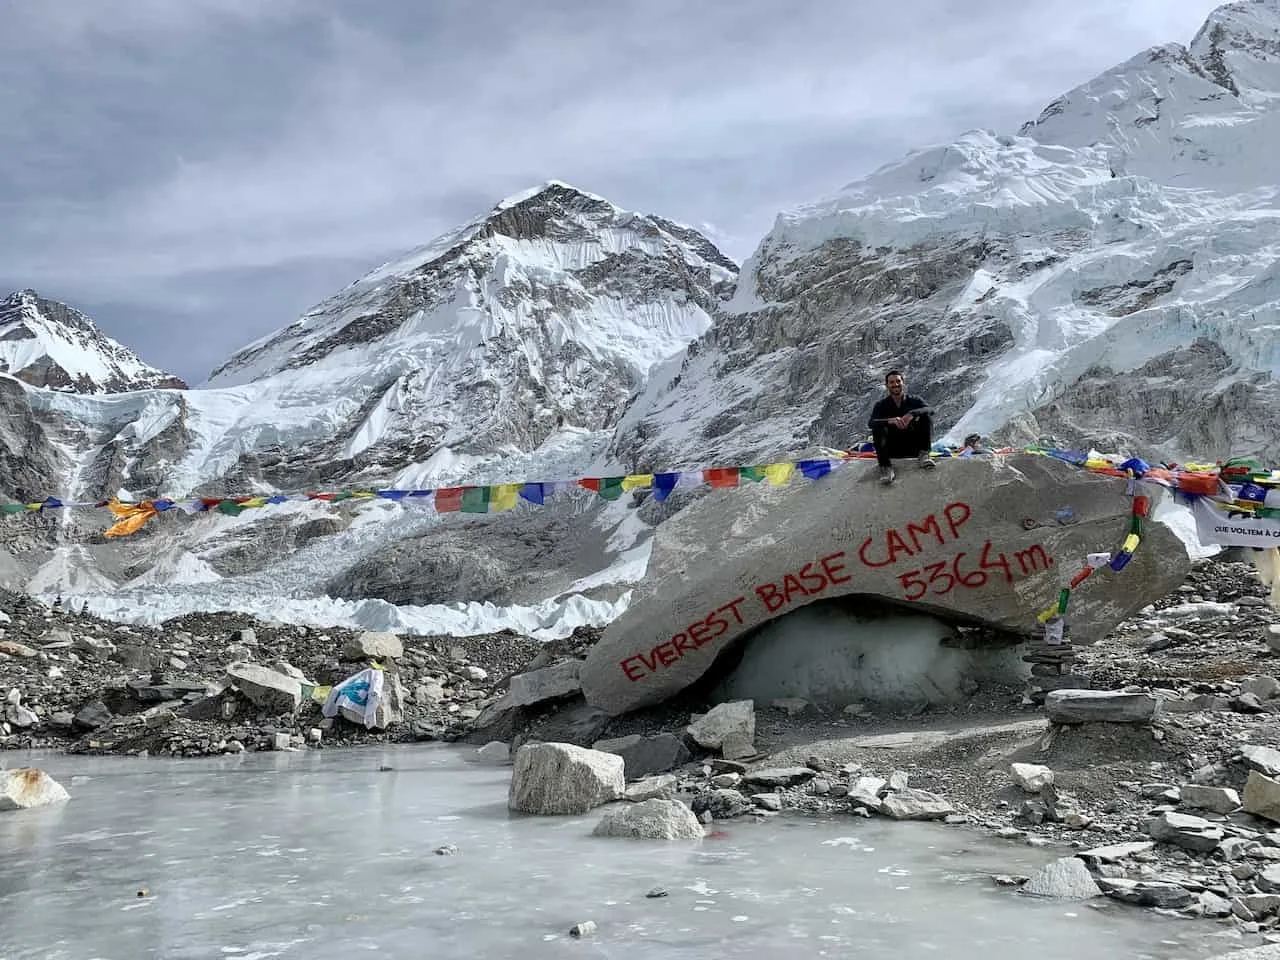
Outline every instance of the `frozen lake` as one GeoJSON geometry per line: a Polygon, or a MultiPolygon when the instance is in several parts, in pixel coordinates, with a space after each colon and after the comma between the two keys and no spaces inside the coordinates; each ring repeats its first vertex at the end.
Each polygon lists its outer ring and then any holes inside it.
{"type": "Polygon", "coordinates": [[[74,799],[61,807],[0,814],[0,960],[187,960],[327,959],[376,954],[393,958],[536,958],[572,956],[662,958],[857,956],[860,960],[988,960],[999,957],[1197,960],[1243,945],[1226,927],[1168,918],[1101,900],[1087,904],[1039,903],[993,886],[991,873],[1029,873],[1056,854],[945,827],[843,817],[722,823],[719,835],[697,842],[668,844],[589,837],[599,812],[578,819],[510,816],[504,805],[510,768],[472,765],[458,747],[426,746],[261,754],[202,760],[96,758],[0,753],[4,766],[39,765],[65,784],[74,799]],[[571,940],[567,929],[585,919],[599,924],[592,941],[571,940]],[[435,856],[432,850],[449,842],[459,848],[455,856],[435,856]],[[656,885],[668,889],[664,898],[644,897],[656,885]]]}

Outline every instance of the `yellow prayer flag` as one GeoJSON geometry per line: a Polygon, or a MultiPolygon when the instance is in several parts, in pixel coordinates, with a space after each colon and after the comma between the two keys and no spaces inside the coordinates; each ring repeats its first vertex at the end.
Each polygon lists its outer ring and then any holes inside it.
{"type": "Polygon", "coordinates": [[[795,463],[774,463],[764,466],[764,479],[772,486],[782,485],[787,483],[795,471],[795,463]]]}
{"type": "Polygon", "coordinates": [[[1131,554],[1136,551],[1140,543],[1140,536],[1131,532],[1122,543],[1121,552],[1126,552],[1131,554]]]}
{"type": "Polygon", "coordinates": [[[627,492],[638,489],[648,489],[653,487],[653,474],[637,474],[625,476],[622,481],[622,491],[627,492]]]}
{"type": "Polygon", "coordinates": [[[489,490],[489,512],[499,512],[513,509],[516,505],[518,498],[518,493],[522,485],[515,483],[492,485],[489,490]]]}
{"type": "Polygon", "coordinates": [[[265,506],[268,498],[265,496],[250,497],[239,504],[242,508],[259,508],[265,506]]]}

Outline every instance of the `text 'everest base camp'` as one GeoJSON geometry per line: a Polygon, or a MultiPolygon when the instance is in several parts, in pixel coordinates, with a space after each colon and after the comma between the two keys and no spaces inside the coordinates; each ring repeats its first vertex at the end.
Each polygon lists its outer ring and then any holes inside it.
{"type": "Polygon", "coordinates": [[[834,937],[852,955],[874,942],[833,926],[847,903],[753,927],[760,890],[720,893],[762,861],[785,870],[790,889],[821,892],[832,875],[918,888],[950,904],[957,870],[981,875],[988,899],[954,900],[961,916],[995,910],[1046,956],[1093,924],[1160,959],[1280,956],[1280,225],[1275,158],[1280,101],[1280,0],[1249,0],[1217,9],[1189,46],[1153,47],[1056,100],[1014,136],[980,131],[888,164],[828,199],[784,213],[741,267],[698,231],[553,180],[348,285],[300,319],[236,352],[198,388],[144,362],[80,311],[27,288],[0,302],[0,697],[0,857],[22,881],[0,882],[0,955],[36,956],[45,900],[111,930],[124,909],[169,909],[202,938],[222,909],[247,947],[181,939],[156,956],[310,947],[384,949],[396,929],[455,948],[497,907],[477,892],[488,880],[541,905],[519,921],[540,947],[566,937],[622,947],[751,929],[750,949],[797,947],[775,931],[834,937]],[[365,893],[317,920],[318,889],[276,902],[241,860],[203,867],[223,904],[181,887],[186,854],[148,844],[182,833],[182,803],[202,803],[294,878],[383,864],[349,883],[365,893]],[[1115,907],[1058,931],[1044,902],[1115,907]],[[98,830],[126,777],[144,809],[98,830]],[[939,867],[936,849],[981,844],[981,858],[939,867]],[[38,888],[37,865],[62,879],[38,888]],[[82,878],[99,867],[110,891],[82,878]]]}

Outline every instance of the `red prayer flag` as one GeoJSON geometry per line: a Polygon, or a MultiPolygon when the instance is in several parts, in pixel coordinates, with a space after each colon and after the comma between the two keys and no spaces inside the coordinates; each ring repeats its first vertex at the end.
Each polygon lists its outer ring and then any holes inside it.
{"type": "Polygon", "coordinates": [[[437,512],[460,512],[462,505],[462,499],[466,488],[461,487],[437,489],[435,496],[435,507],[437,512]]]}
{"type": "Polygon", "coordinates": [[[728,468],[712,468],[704,471],[704,480],[713,488],[731,488],[739,486],[739,467],[730,467],[728,468]]]}

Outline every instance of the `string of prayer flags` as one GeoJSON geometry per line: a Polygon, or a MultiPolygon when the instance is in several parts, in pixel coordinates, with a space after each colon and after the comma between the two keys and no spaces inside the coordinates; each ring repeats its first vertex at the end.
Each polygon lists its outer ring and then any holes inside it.
{"type": "MultiPolygon", "coordinates": [[[[616,501],[625,494],[647,492],[661,502],[680,489],[707,488],[730,491],[746,483],[785,486],[799,477],[815,482],[843,464],[876,460],[874,445],[862,442],[849,451],[821,449],[824,456],[796,461],[543,481],[515,481],[424,489],[363,489],[344,491],[310,491],[234,497],[159,498],[133,503],[113,499],[87,503],[63,501],[52,496],[38,501],[0,504],[0,515],[10,516],[66,508],[108,508],[115,518],[105,534],[110,537],[128,536],[145,526],[155,515],[173,509],[189,514],[212,512],[230,516],[291,501],[315,501],[333,504],[382,500],[409,507],[430,508],[439,513],[483,514],[515,511],[522,502],[542,506],[555,494],[584,489],[607,501],[616,501]]],[[[1035,445],[1021,449],[1003,448],[982,457],[1022,454],[1047,456],[1102,475],[1126,479],[1135,507],[1129,533],[1141,537],[1141,520],[1149,515],[1149,498],[1139,493],[1139,483],[1155,483],[1166,487],[1194,507],[1201,542],[1273,548],[1280,540],[1280,469],[1267,469],[1251,458],[1237,458],[1217,463],[1191,463],[1154,466],[1141,459],[1035,445]]],[[[1088,565],[1092,570],[1106,564],[1119,571],[1133,554],[1123,549],[1100,563],[1091,555],[1088,565]]],[[[940,459],[972,455],[972,451],[936,446],[931,454],[940,459]]]]}
{"type": "Polygon", "coordinates": [[[1141,543],[1141,521],[1150,514],[1150,497],[1135,490],[1131,494],[1131,512],[1129,528],[1119,550],[1113,553],[1091,553],[1087,555],[1085,563],[1061,590],[1055,603],[1037,613],[1037,621],[1044,626],[1065,616],[1072,592],[1082,586],[1096,571],[1105,567],[1114,572],[1120,572],[1129,564],[1141,543]]]}

